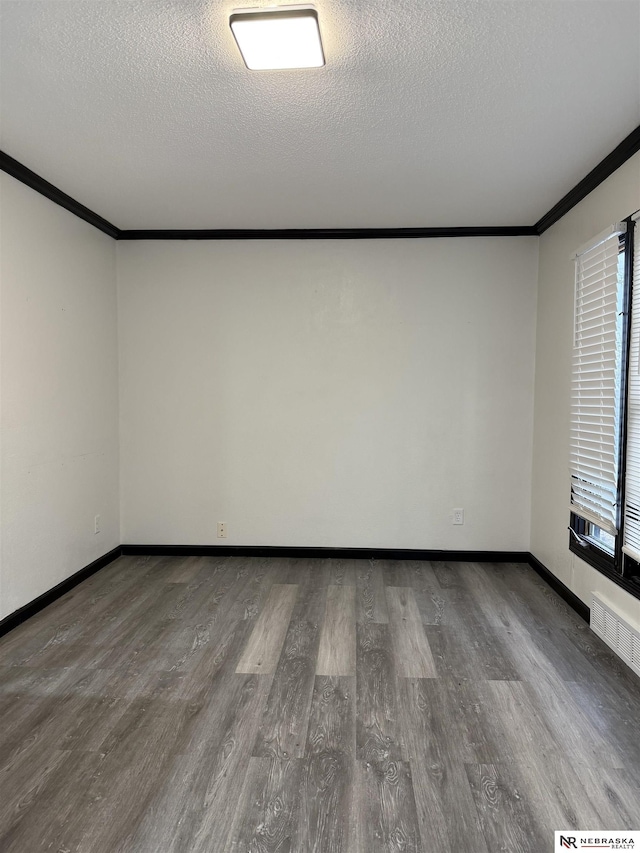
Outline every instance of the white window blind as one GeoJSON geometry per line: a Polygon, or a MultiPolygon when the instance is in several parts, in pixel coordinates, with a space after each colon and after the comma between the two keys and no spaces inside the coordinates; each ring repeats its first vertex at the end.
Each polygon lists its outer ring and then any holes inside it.
{"type": "Polygon", "coordinates": [[[627,410],[627,445],[625,489],[624,533],[623,551],[636,560],[640,561],[640,240],[636,226],[633,265],[632,292],[632,311],[630,337],[630,353],[629,358],[627,410]]]}
{"type": "Polygon", "coordinates": [[[571,492],[571,511],[613,535],[617,534],[618,459],[619,444],[619,394],[622,327],[621,317],[622,281],[619,275],[618,258],[619,236],[624,230],[624,224],[617,224],[579,251],[576,257],[575,303],[570,452],[571,492]]]}

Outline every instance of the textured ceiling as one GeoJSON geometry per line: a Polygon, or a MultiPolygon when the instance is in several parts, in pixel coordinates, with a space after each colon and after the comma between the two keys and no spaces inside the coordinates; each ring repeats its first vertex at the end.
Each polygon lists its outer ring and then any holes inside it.
{"type": "MultiPolygon", "coordinates": [[[[258,228],[417,227],[533,224],[640,123],[640,0],[471,0],[321,0],[317,1],[327,63],[324,69],[251,73],[243,64],[228,25],[229,12],[239,5],[225,2],[1,0],[1,149],[120,228],[258,228]]],[[[268,5],[251,0],[245,6],[268,5]]]]}

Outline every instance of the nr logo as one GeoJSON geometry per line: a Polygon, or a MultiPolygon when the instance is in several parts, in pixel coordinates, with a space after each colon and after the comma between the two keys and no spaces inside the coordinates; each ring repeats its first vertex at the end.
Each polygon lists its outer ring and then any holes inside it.
{"type": "Polygon", "coordinates": [[[570,849],[578,849],[577,846],[576,837],[560,835],[560,843],[563,848],[570,849]]]}

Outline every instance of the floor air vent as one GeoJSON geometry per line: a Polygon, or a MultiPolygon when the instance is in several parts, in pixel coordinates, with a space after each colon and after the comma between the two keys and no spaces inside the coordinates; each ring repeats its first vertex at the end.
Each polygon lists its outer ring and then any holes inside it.
{"type": "Polygon", "coordinates": [[[593,631],[611,647],[621,659],[640,676],[640,632],[623,619],[612,607],[592,593],[590,625],[593,631]]]}

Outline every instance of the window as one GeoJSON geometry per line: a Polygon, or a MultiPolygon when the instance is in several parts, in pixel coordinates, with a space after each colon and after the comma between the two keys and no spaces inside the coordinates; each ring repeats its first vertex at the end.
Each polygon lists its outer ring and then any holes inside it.
{"type": "Polygon", "coordinates": [[[633,258],[633,263],[629,263],[631,283],[631,304],[637,307],[631,311],[628,355],[627,388],[627,412],[625,446],[625,477],[622,551],[623,555],[622,569],[626,576],[640,577],[640,239],[636,239],[635,227],[630,234],[630,254],[633,258]]]}
{"type": "Polygon", "coordinates": [[[575,256],[576,274],[572,377],[570,459],[571,487],[570,548],[583,559],[640,597],[640,245],[633,264],[634,220],[631,216],[627,221],[616,224],[579,249],[575,256]],[[632,281],[637,288],[634,312],[632,281]]]}

